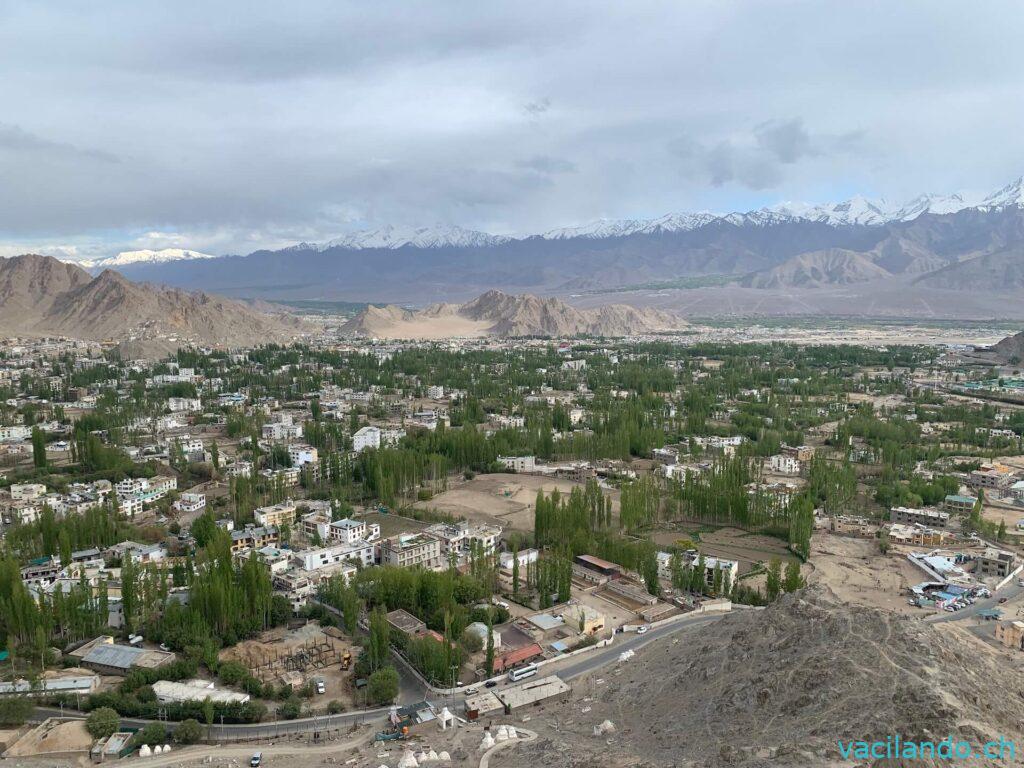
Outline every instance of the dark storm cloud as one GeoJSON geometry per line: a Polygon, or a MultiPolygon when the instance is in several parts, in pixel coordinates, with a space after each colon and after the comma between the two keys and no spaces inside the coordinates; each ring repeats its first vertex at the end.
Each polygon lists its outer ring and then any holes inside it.
{"type": "Polygon", "coordinates": [[[287,6],[270,1],[84,2],[9,0],[1,6],[0,252],[31,242],[80,253],[170,243],[218,253],[331,237],[361,225],[449,223],[501,232],[533,232],[603,216],[644,216],[684,210],[726,210],[791,198],[817,199],[856,192],[894,196],[969,186],[993,187],[1024,170],[1023,104],[1017,97],[1022,66],[1016,53],[1024,16],[981,6],[898,3],[663,1],[500,2],[311,0],[287,6]]]}

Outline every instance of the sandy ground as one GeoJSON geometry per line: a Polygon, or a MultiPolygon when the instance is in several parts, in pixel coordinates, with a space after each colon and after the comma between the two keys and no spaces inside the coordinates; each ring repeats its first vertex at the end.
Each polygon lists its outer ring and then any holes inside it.
{"type": "MultiPolygon", "coordinates": [[[[419,508],[435,509],[473,521],[500,525],[504,528],[528,532],[533,530],[533,508],[539,488],[548,494],[556,488],[566,496],[580,484],[567,480],[555,479],[532,475],[499,473],[481,475],[452,489],[439,494],[428,501],[418,502],[415,506],[419,508]]],[[[619,507],[619,491],[606,489],[605,494],[611,497],[613,516],[617,516],[619,507]]]]}
{"type": "Polygon", "coordinates": [[[456,316],[449,315],[374,325],[372,330],[374,337],[384,339],[404,339],[437,340],[458,337],[480,337],[488,335],[488,328],[493,324],[486,321],[477,321],[456,316]]]}
{"type": "Polygon", "coordinates": [[[19,739],[6,751],[5,756],[10,757],[41,755],[49,753],[88,752],[94,740],[86,731],[84,721],[69,720],[67,721],[53,721],[42,724],[19,739]]]}
{"type": "Polygon", "coordinates": [[[904,555],[892,553],[885,555],[879,553],[877,541],[839,536],[817,531],[812,540],[811,562],[813,566],[807,577],[809,583],[827,585],[842,601],[857,605],[871,606],[903,614],[923,615],[922,610],[909,605],[906,593],[907,588],[926,580],[926,575],[909,563],[904,555]]]}

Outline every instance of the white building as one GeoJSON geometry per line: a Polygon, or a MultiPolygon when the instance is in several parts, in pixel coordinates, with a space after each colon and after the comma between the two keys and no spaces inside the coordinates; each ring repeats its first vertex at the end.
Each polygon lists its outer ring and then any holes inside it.
{"type": "Polygon", "coordinates": [[[288,452],[291,463],[293,467],[297,467],[307,464],[316,464],[319,460],[317,448],[308,445],[298,444],[293,444],[288,446],[288,452]]]}
{"type": "Polygon", "coordinates": [[[206,499],[205,494],[194,492],[183,492],[174,504],[174,508],[180,512],[189,513],[201,512],[206,506],[206,499]]]}
{"type": "Polygon", "coordinates": [[[378,427],[372,426],[365,426],[358,430],[353,436],[353,450],[358,453],[366,449],[379,449],[381,444],[381,431],[378,427]]]}
{"type": "Polygon", "coordinates": [[[772,473],[790,475],[799,475],[801,467],[800,462],[794,457],[780,454],[769,457],[769,469],[772,473]]]}
{"type": "Polygon", "coordinates": [[[532,472],[535,471],[536,465],[535,457],[531,455],[529,456],[498,456],[497,461],[507,468],[520,473],[532,472]]]}
{"type": "Polygon", "coordinates": [[[499,565],[501,570],[512,572],[514,559],[519,561],[520,570],[524,572],[527,565],[534,563],[538,560],[539,554],[538,550],[533,548],[521,550],[516,553],[508,552],[501,552],[499,555],[499,565]]]}
{"type": "Polygon", "coordinates": [[[313,571],[334,565],[342,564],[348,562],[355,563],[365,567],[374,564],[374,546],[368,542],[361,540],[353,543],[341,543],[326,547],[314,549],[306,549],[292,554],[292,562],[307,571],[313,571]]]}
{"type": "Polygon", "coordinates": [[[199,398],[176,397],[170,397],[168,400],[168,408],[172,413],[185,412],[199,412],[203,408],[199,398]]]}
{"type": "Polygon", "coordinates": [[[9,489],[12,501],[31,501],[42,498],[46,493],[46,487],[44,484],[32,483],[24,484],[12,484],[9,489]]]}
{"type": "Polygon", "coordinates": [[[0,441],[16,441],[25,440],[31,437],[31,428],[23,425],[13,425],[9,426],[0,426],[0,441]]]}

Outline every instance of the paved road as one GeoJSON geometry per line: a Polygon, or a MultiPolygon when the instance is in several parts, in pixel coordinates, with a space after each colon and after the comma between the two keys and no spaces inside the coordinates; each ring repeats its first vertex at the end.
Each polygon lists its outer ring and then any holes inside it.
{"type": "MultiPolygon", "coordinates": [[[[385,722],[389,707],[370,710],[303,718],[287,721],[275,721],[252,724],[215,724],[209,727],[209,739],[219,741],[234,741],[272,739],[282,735],[308,733],[332,730],[348,729],[356,725],[367,723],[377,724],[385,722]]],[[[49,717],[62,716],[72,718],[84,718],[85,714],[74,710],[43,707],[35,709],[35,720],[41,720],[49,717]]],[[[152,721],[133,718],[122,718],[122,725],[129,728],[141,728],[152,721]]],[[[169,723],[173,727],[177,723],[169,723]]]]}
{"type": "Polygon", "coordinates": [[[728,613],[704,615],[655,628],[642,635],[630,634],[617,634],[615,640],[609,647],[560,662],[549,664],[541,669],[544,674],[554,673],[567,680],[581,676],[617,662],[620,654],[628,650],[636,651],[654,640],[669,636],[685,629],[706,626],[719,620],[728,613]]]}

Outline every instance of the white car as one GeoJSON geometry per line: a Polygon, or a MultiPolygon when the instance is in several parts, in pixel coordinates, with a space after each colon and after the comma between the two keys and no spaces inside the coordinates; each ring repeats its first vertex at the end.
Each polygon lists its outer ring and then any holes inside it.
{"type": "Polygon", "coordinates": [[[649,630],[649,626],[647,625],[641,625],[636,630],[637,634],[644,634],[648,632],[649,630]]]}
{"type": "Polygon", "coordinates": [[[316,681],[316,690],[317,694],[324,694],[326,689],[325,688],[325,683],[322,681],[316,681]]]}

